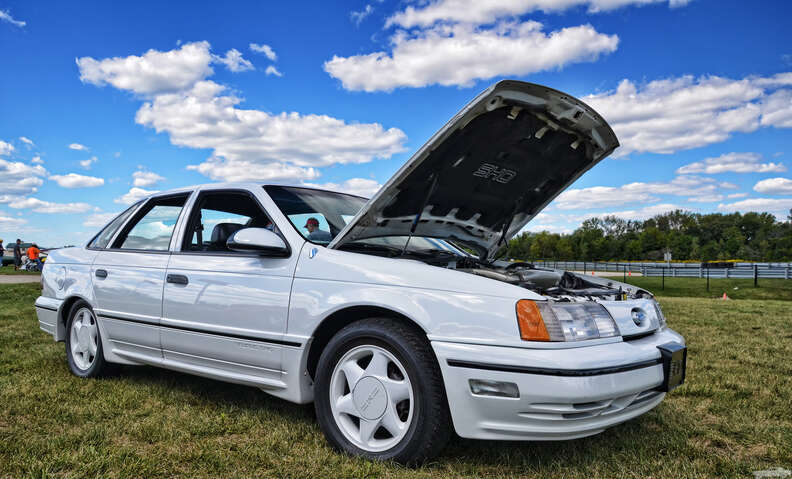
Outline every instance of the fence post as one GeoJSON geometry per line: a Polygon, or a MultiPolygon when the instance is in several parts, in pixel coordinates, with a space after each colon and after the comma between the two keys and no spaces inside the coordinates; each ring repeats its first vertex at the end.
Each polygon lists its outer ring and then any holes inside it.
{"type": "Polygon", "coordinates": [[[624,265],[623,268],[623,282],[627,283],[626,282],[626,265],[624,265]]]}
{"type": "Polygon", "coordinates": [[[698,277],[701,278],[703,277],[703,273],[701,265],[699,267],[698,277]]]}
{"type": "Polygon", "coordinates": [[[586,261],[584,261],[583,264],[583,272],[585,276],[586,273],[586,261]]]}
{"type": "Polygon", "coordinates": [[[785,269],[785,279],[790,279],[790,267],[787,265],[785,269]]]}
{"type": "Polygon", "coordinates": [[[728,279],[729,277],[729,269],[727,268],[724,269],[725,273],[725,278],[728,279]]]}
{"type": "Polygon", "coordinates": [[[665,271],[665,266],[663,266],[662,269],[662,282],[661,289],[665,290],[664,289],[665,271]]]}
{"type": "Polygon", "coordinates": [[[710,272],[710,268],[707,268],[706,278],[707,280],[706,285],[707,283],[706,289],[708,293],[710,290],[709,284],[710,272]]]}
{"type": "Polygon", "coordinates": [[[758,268],[756,264],[754,264],[754,285],[755,289],[757,287],[758,279],[758,268]]]}

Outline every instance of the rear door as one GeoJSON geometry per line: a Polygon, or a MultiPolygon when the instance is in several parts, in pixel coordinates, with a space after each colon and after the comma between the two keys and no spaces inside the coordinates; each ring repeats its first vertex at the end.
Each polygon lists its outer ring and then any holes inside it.
{"type": "Polygon", "coordinates": [[[174,251],[168,266],[164,297],[161,336],[164,359],[170,366],[222,377],[240,382],[264,385],[280,381],[282,367],[281,360],[283,348],[298,347],[299,343],[285,339],[290,288],[297,255],[293,254],[286,259],[229,251],[225,242],[234,232],[246,227],[270,228],[277,232],[266,212],[254,195],[246,190],[209,190],[200,193],[193,204],[192,211],[185,227],[179,251],[174,251]]]}
{"type": "Polygon", "coordinates": [[[115,353],[128,359],[144,361],[160,361],[162,356],[158,328],[162,312],[162,296],[172,235],[190,193],[185,193],[151,199],[141,207],[115,238],[110,248],[100,251],[94,261],[92,272],[95,296],[97,304],[96,313],[104,325],[106,333],[115,353]]]}

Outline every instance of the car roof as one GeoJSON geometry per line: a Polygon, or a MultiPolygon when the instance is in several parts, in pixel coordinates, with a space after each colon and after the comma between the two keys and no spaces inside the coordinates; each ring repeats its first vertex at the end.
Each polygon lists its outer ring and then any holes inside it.
{"type": "Polygon", "coordinates": [[[155,192],[142,199],[146,200],[150,198],[166,196],[174,194],[189,192],[200,190],[227,189],[239,189],[256,190],[263,187],[272,186],[299,188],[338,193],[368,199],[357,195],[331,190],[310,185],[298,184],[270,183],[250,182],[222,182],[218,183],[210,183],[194,185],[166,190],[155,192]]]}

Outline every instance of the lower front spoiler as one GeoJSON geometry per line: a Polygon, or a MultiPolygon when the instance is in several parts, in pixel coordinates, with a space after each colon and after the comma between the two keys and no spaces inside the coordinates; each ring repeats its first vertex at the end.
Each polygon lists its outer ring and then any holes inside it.
{"type": "MultiPolygon", "coordinates": [[[[639,367],[602,374],[577,376],[507,371],[470,367],[454,360],[464,349],[469,354],[464,357],[474,357],[478,360],[487,358],[490,346],[472,346],[433,342],[443,375],[455,430],[462,437],[476,439],[503,440],[568,440],[594,435],[608,428],[648,412],[662,401],[666,394],[658,389],[664,381],[663,365],[657,361],[645,361],[639,367]],[[472,393],[469,382],[475,380],[508,382],[516,384],[519,390],[519,398],[478,395],[472,393]]],[[[569,354],[584,353],[581,348],[569,354]]],[[[514,355],[519,355],[519,350],[512,349],[514,355]]]]}

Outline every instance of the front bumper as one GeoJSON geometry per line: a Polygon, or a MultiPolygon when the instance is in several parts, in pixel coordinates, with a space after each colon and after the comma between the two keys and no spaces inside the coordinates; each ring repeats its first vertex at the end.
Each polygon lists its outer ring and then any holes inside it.
{"type": "Polygon", "coordinates": [[[589,436],[645,413],[659,404],[666,395],[656,389],[663,383],[663,368],[657,346],[670,342],[684,343],[684,339],[672,330],[666,329],[649,336],[631,341],[568,349],[526,349],[433,341],[432,345],[441,367],[454,426],[459,435],[466,438],[505,440],[564,440],[589,436]],[[469,383],[471,379],[516,383],[519,390],[519,398],[473,395],[469,383]]]}

